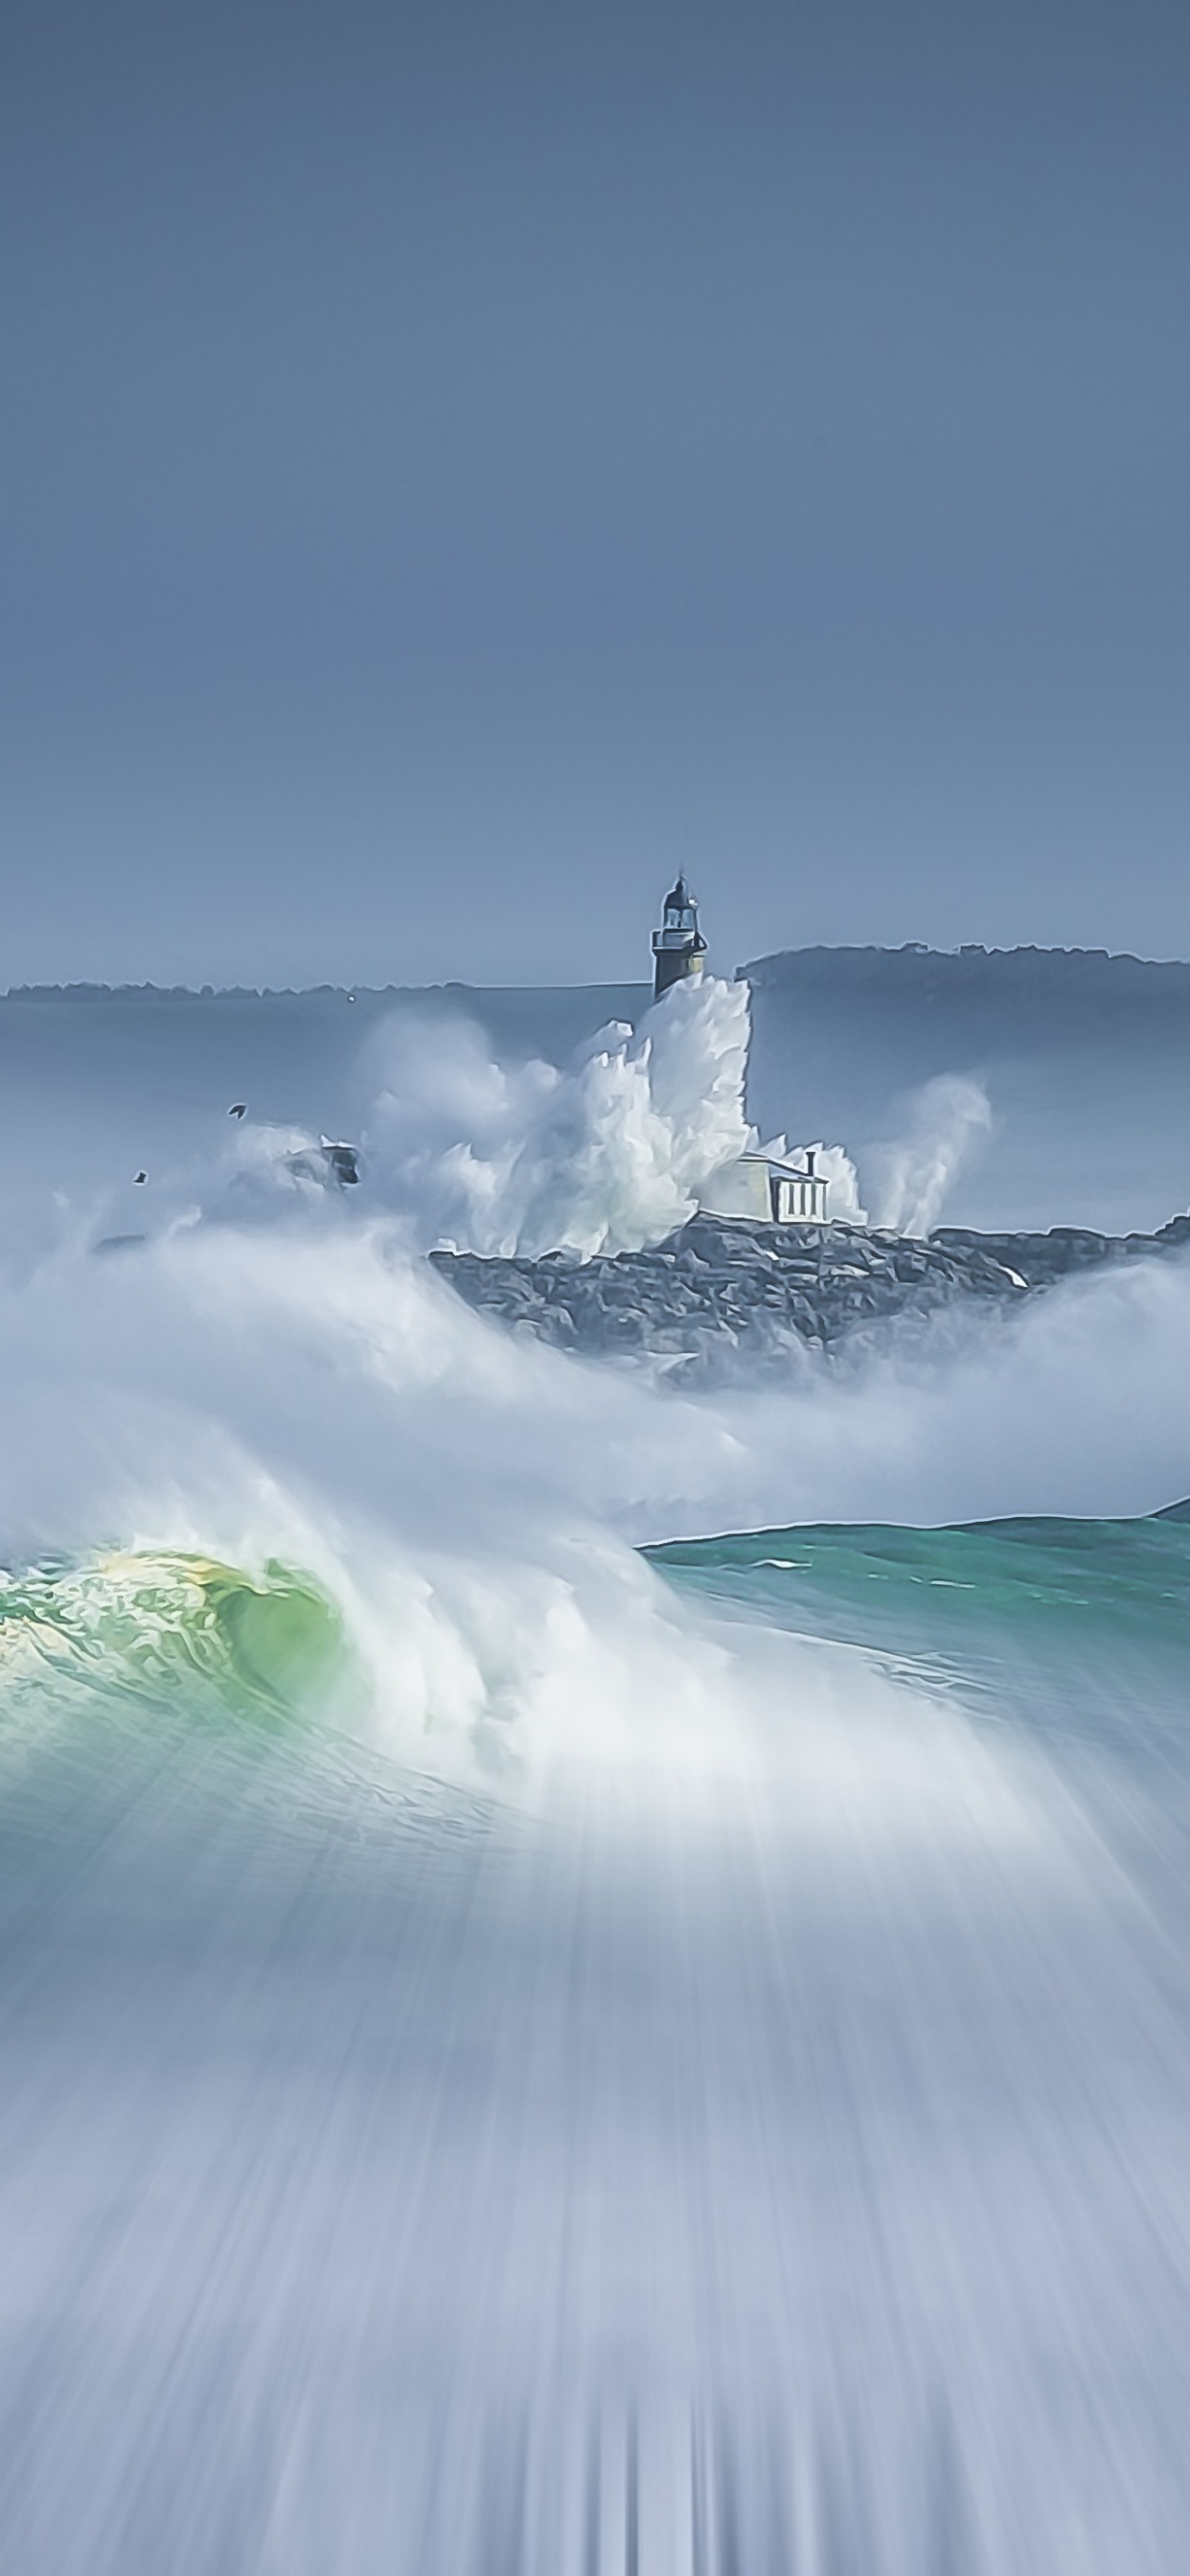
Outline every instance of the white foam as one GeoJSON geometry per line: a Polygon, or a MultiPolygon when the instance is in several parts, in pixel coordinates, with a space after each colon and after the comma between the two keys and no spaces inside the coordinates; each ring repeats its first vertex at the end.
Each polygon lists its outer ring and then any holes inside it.
{"type": "Polygon", "coordinates": [[[742,1102],[749,1019],[746,987],[709,979],[675,987],[635,1030],[615,1022],[592,1038],[565,1070],[536,1059],[512,1067],[495,1062],[476,1028],[395,1018],[372,1053],[384,1066],[383,1086],[364,1135],[370,1173],[388,1205],[410,1215],[423,1242],[448,1241],[482,1252],[615,1252],[658,1240],[693,1214],[701,1184],[750,1141],[742,1102]]]}

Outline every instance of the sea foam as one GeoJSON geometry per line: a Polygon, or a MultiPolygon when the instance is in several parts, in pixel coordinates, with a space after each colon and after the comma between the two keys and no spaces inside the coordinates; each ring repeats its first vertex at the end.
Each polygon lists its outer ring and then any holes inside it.
{"type": "MultiPolygon", "coordinates": [[[[656,1221],[659,1136],[691,1181],[709,1142],[738,1136],[738,1023],[711,993],[725,1098],[707,1126],[636,1040],[609,1044],[519,1105],[465,1052],[450,1117],[401,1102],[368,1132],[386,1188],[344,1193],[286,1162],[318,1122],[263,1114],[148,1185],[142,1238],[95,1258],[95,1237],[130,1230],[100,1188],[9,1252],[0,1285],[0,1522],[10,1575],[0,1601],[0,1885],[6,1930],[0,2316],[0,2539],[21,2576],[380,2576],[784,2576],[1172,2572],[1187,2518],[1186,1811],[1181,1714],[1122,1565],[1110,1630],[1085,1550],[1031,1725],[996,1677],[999,1559],[986,1550],[976,1672],[962,1615],[913,1623],[913,1594],[976,1552],[909,1550],[883,1626],[878,1552],[860,1550],[834,1627],[794,1567],[759,1572],[781,1599],[674,1582],[636,1543],[767,1525],[784,1535],[753,1553],[797,1556],[797,1523],[1151,1510],[1188,1484],[1190,1281],[1178,1257],[1059,1287],[1004,1336],[942,1334],[906,1354],[694,1395],[520,1342],[464,1308],[421,1254],[461,1131],[490,1178],[459,1185],[452,1222],[637,1228],[656,1221]],[[1128,1692],[1149,1691],[1145,1762],[1131,1759],[1128,1692]],[[1126,1711],[1106,1749],[1096,1735],[1105,1694],[1126,1711]]],[[[94,1152],[103,1100],[78,1105],[94,1152]]]]}

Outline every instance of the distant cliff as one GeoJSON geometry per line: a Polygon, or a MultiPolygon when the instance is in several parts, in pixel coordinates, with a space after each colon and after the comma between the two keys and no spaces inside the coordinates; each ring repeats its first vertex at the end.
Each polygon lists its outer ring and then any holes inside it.
{"type": "Polygon", "coordinates": [[[757,992],[780,992],[813,1009],[824,999],[829,1008],[892,1016],[900,1026],[911,1012],[994,1060],[1019,1045],[1044,1048],[1103,1033],[1104,1013],[1113,1029],[1148,1030],[1154,1015],[1176,1029],[1190,1016],[1190,964],[1180,961],[1152,961],[1098,950],[1021,948],[994,951],[972,944],[949,953],[912,943],[895,950],[875,947],[820,947],[775,952],[738,969],[757,992]]]}

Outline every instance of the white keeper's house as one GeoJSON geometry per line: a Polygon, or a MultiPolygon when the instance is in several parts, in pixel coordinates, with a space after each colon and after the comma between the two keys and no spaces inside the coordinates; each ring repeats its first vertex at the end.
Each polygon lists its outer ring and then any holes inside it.
{"type": "Polygon", "coordinates": [[[778,1223],[825,1223],[828,1219],[828,1182],[815,1168],[816,1149],[808,1148],[797,1163],[772,1149],[747,1150],[737,1161],[722,1168],[700,1192],[700,1206],[708,1213],[778,1223]]]}

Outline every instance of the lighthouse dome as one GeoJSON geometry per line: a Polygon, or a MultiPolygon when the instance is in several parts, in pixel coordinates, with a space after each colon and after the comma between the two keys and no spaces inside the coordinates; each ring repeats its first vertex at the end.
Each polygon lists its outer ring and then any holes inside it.
{"type": "Polygon", "coordinates": [[[689,892],[684,873],[680,873],[672,890],[664,899],[662,926],[651,935],[655,963],[654,996],[657,1000],[675,982],[701,974],[706,956],[706,943],[699,930],[697,899],[689,892]]]}

